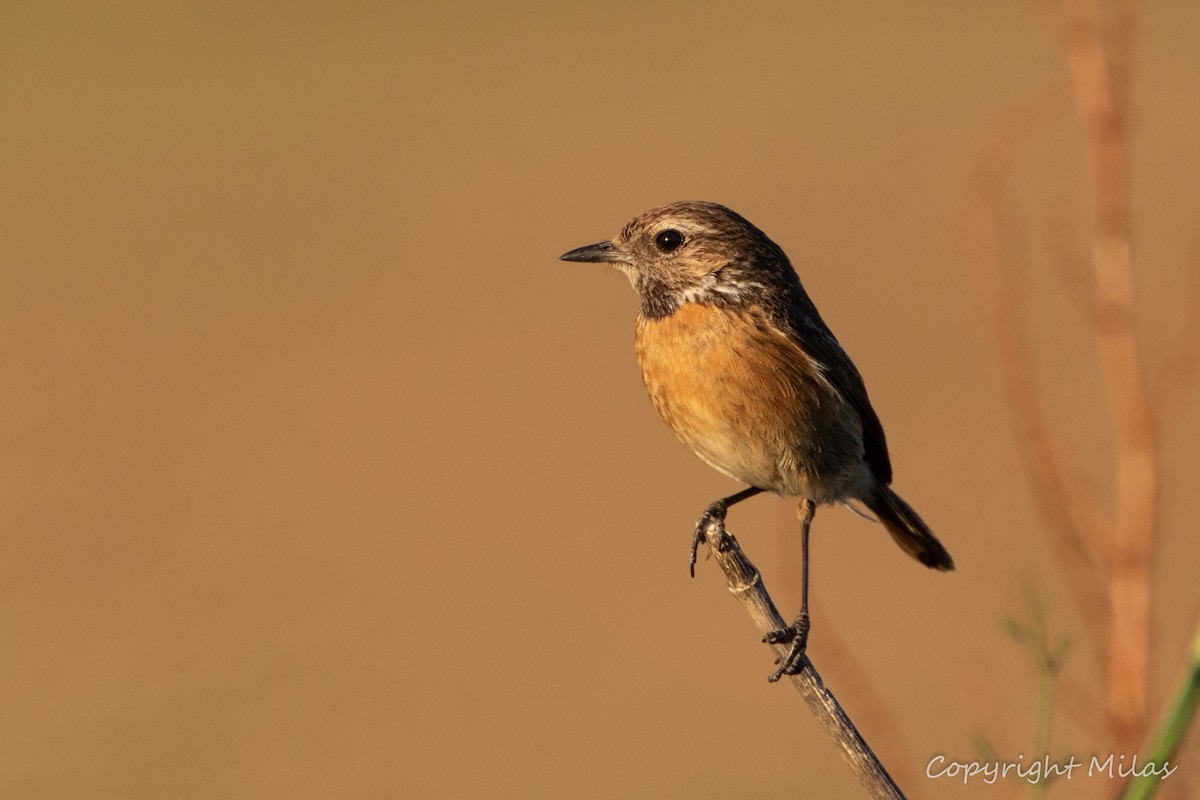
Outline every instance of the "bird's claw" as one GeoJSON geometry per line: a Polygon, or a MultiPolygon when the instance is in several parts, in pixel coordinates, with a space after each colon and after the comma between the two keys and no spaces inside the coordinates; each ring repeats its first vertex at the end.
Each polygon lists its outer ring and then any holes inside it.
{"type": "Polygon", "coordinates": [[[763,636],[762,641],[769,644],[788,644],[795,640],[797,633],[796,629],[792,627],[787,627],[769,632],[763,636]]]}
{"type": "Polygon", "coordinates": [[[782,676],[797,674],[801,669],[807,646],[808,633],[811,625],[807,611],[802,611],[793,624],[785,628],[769,632],[763,638],[763,642],[770,644],[791,644],[788,652],[782,657],[776,660],[777,668],[768,678],[768,682],[777,682],[782,676]]]}
{"type": "Polygon", "coordinates": [[[724,532],[724,522],[727,512],[727,505],[722,501],[716,501],[705,510],[697,522],[691,545],[689,563],[690,576],[694,578],[699,544],[706,539],[706,532],[709,525],[715,523],[723,534],[724,532]]]}

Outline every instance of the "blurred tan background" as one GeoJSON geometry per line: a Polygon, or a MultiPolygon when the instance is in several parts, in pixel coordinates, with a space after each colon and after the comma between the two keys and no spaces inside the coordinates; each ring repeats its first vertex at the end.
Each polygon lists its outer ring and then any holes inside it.
{"type": "MultiPolygon", "coordinates": [[[[1018,459],[962,225],[971,171],[1000,119],[1018,107],[1051,98],[1009,181],[1031,241],[1021,306],[1054,407],[1103,488],[1111,486],[1110,440],[1091,339],[1042,245],[1048,225],[1084,234],[1087,184],[1060,41],[1050,15],[1031,3],[504,4],[340,3],[64,4],[8,1],[0,5],[0,796],[16,798],[600,797],[859,796],[853,778],[791,688],[766,684],[771,658],[710,562],[686,578],[690,526],[707,503],[738,488],[679,446],[646,401],[631,348],[635,298],[624,278],[599,266],[558,263],[560,252],[613,235],[632,214],[675,199],[716,199],[745,214],[787,249],[820,309],[862,371],[889,435],[899,488],[939,533],[960,565],[950,576],[919,569],[875,526],[835,508],[816,517],[812,659],[912,797],[1025,796],[1027,787],[964,786],[922,775],[933,754],[971,760],[980,734],[1009,757],[1032,752],[1034,679],[1029,656],[1002,633],[1001,619],[1022,613],[1022,580],[1038,584],[1059,632],[1076,624],[1018,459]]],[[[1134,90],[1133,192],[1140,333],[1150,371],[1166,368],[1184,324],[1200,246],[1200,6],[1164,1],[1140,8],[1134,90]]],[[[1193,394],[1174,404],[1164,430],[1164,520],[1156,560],[1152,702],[1172,685],[1200,607],[1196,581],[1200,405],[1193,394]]],[[[798,602],[798,552],[792,503],[764,497],[737,508],[729,520],[787,615],[798,602]]],[[[1089,756],[1095,735],[1065,714],[1055,720],[1054,754],[1089,756]]],[[[1073,682],[1095,693],[1099,677],[1082,647],[1068,668],[1073,682]]],[[[1052,796],[1105,796],[1104,782],[1072,781],[1052,796]]],[[[1176,784],[1200,785],[1193,741],[1176,784]]]]}

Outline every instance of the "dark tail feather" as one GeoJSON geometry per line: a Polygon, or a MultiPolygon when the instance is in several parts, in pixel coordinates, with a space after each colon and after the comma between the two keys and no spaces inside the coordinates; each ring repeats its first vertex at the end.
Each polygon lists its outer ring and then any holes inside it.
{"type": "Polygon", "coordinates": [[[906,502],[887,486],[878,484],[874,493],[862,500],[879,519],[896,542],[904,551],[928,567],[941,570],[954,570],[954,564],[950,555],[915,511],[906,502]]]}

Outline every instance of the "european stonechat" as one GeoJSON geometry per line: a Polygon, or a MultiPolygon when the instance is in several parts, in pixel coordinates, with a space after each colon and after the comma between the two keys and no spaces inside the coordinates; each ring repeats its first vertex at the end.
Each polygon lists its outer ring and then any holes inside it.
{"type": "Polygon", "coordinates": [[[800,613],[790,628],[768,635],[767,641],[792,644],[772,679],[797,670],[810,626],[807,604],[809,527],[818,505],[859,500],[870,509],[904,551],[932,569],[953,570],[950,555],[915,511],[890,488],[892,472],[883,429],[871,404],[859,372],[822,319],[782,249],[750,222],[726,207],[708,202],[679,202],[642,213],[627,223],[615,239],[575,249],[561,256],[565,261],[610,263],[626,274],[641,298],[634,345],[644,381],[655,408],[674,433],[705,462],[749,488],[711,503],[699,520],[693,538],[690,564],[694,576],[696,549],[710,520],[722,524],[729,506],[765,491],[800,498],[802,549],[802,599],[800,613]]]}

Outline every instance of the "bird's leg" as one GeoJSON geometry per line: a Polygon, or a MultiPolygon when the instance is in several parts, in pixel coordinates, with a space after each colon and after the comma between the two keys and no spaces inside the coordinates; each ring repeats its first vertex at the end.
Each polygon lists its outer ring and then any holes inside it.
{"type": "Polygon", "coordinates": [[[723,531],[724,519],[730,506],[761,493],[763,489],[750,487],[742,491],[714,502],[708,506],[697,522],[691,546],[689,565],[691,576],[694,577],[698,546],[705,537],[705,530],[711,522],[715,522],[723,531]]]}
{"type": "Polygon", "coordinates": [[[806,651],[807,639],[811,624],[808,609],[809,539],[811,523],[815,515],[815,505],[812,500],[806,499],[800,503],[802,559],[801,606],[797,616],[790,626],[782,630],[774,631],[764,636],[763,641],[772,644],[790,643],[791,647],[786,655],[777,661],[778,669],[767,679],[771,682],[776,682],[784,675],[794,674],[799,671],[799,663],[806,651]]]}

